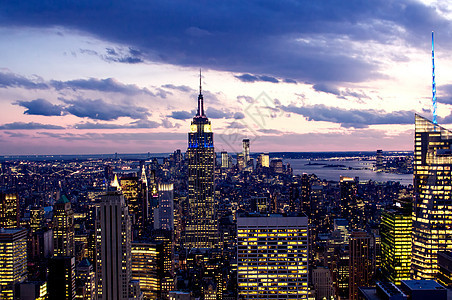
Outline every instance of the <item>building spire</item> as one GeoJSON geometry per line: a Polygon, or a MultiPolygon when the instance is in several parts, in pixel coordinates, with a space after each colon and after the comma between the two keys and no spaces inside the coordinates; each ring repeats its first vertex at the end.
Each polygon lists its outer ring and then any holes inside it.
{"type": "Polygon", "coordinates": [[[433,112],[433,118],[432,122],[435,124],[437,124],[437,105],[436,92],[435,73],[434,54],[434,33],[432,30],[432,92],[433,112]]]}
{"type": "Polygon", "coordinates": [[[197,116],[204,116],[203,100],[202,89],[202,79],[201,68],[200,70],[200,90],[198,98],[198,107],[197,116]]]}

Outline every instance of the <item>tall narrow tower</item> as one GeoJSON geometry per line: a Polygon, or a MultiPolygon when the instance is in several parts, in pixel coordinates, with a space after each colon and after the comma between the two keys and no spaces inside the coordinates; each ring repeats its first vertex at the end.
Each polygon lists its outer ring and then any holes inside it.
{"type": "Polygon", "coordinates": [[[96,258],[97,262],[96,266],[97,280],[97,299],[120,300],[125,300],[132,297],[131,286],[132,273],[131,262],[131,222],[127,206],[123,194],[120,192],[114,191],[102,196],[100,204],[97,209],[96,230],[96,245],[97,253],[96,258]]]}
{"type": "Polygon", "coordinates": [[[74,213],[71,207],[71,203],[64,194],[54,205],[53,225],[54,239],[54,256],[75,256],[74,235],[74,213]]]}
{"type": "Polygon", "coordinates": [[[184,245],[187,249],[191,247],[198,248],[215,248],[218,243],[218,225],[216,213],[216,207],[214,199],[214,175],[215,155],[213,141],[213,134],[211,128],[211,123],[204,113],[203,98],[201,87],[201,75],[200,78],[200,92],[198,98],[198,111],[191,124],[188,136],[188,147],[187,151],[188,167],[189,201],[184,245]]]}

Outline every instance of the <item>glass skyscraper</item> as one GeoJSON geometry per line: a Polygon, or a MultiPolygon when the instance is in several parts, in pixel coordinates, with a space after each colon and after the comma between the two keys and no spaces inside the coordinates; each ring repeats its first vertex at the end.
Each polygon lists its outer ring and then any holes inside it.
{"type": "Polygon", "coordinates": [[[215,156],[211,123],[204,113],[203,100],[203,96],[200,87],[200,93],[198,97],[198,108],[197,113],[190,125],[190,131],[188,135],[188,147],[187,151],[188,167],[189,201],[187,219],[185,231],[185,248],[215,248],[218,244],[218,223],[216,213],[216,207],[214,199],[214,176],[215,156]]]}
{"type": "Polygon", "coordinates": [[[451,178],[452,156],[452,132],[416,114],[415,119],[415,141],[414,164],[414,185],[415,191],[413,209],[412,266],[413,279],[434,279],[437,271],[437,251],[452,250],[452,185],[451,178]]]}

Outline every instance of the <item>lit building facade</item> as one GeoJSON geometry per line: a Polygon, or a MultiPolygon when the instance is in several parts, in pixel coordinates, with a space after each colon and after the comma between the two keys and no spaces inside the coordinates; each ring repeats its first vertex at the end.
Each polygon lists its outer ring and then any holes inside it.
{"type": "Polygon", "coordinates": [[[258,162],[257,164],[261,167],[269,168],[270,164],[269,154],[267,153],[263,153],[258,156],[258,162]]]}
{"type": "Polygon", "coordinates": [[[159,260],[159,250],[157,244],[152,242],[133,242],[131,251],[132,259],[132,276],[133,280],[139,280],[140,288],[145,299],[160,299],[161,291],[161,282],[160,278],[161,268],[159,260]]]}
{"type": "Polygon", "coordinates": [[[237,257],[238,279],[238,299],[308,299],[308,217],[299,215],[294,216],[272,215],[254,215],[237,217],[237,232],[238,248],[237,257]]]}
{"type": "Polygon", "coordinates": [[[221,154],[221,168],[228,169],[230,167],[229,164],[229,156],[227,152],[226,151],[222,151],[221,154]]]}
{"type": "Polygon", "coordinates": [[[6,193],[0,192],[0,228],[10,228],[19,227],[19,219],[20,215],[19,206],[19,199],[17,193],[6,193]]]}
{"type": "Polygon", "coordinates": [[[64,195],[54,204],[53,223],[54,245],[54,256],[74,256],[74,213],[71,207],[70,201],[64,195]]]}
{"type": "Polygon", "coordinates": [[[396,284],[400,284],[401,280],[410,280],[411,260],[411,237],[412,227],[411,212],[395,208],[388,210],[383,210],[381,217],[381,228],[380,232],[381,236],[382,272],[386,279],[396,284]]]}
{"type": "Polygon", "coordinates": [[[95,278],[95,273],[92,265],[89,260],[85,258],[77,265],[76,270],[76,279],[78,283],[82,285],[82,288],[77,287],[76,299],[91,300],[95,300],[96,291],[95,278]],[[79,290],[83,290],[80,294],[79,290]]]}
{"type": "Polygon", "coordinates": [[[412,259],[411,264],[413,279],[434,279],[438,270],[437,257],[438,251],[448,251],[452,250],[451,238],[452,234],[452,203],[451,199],[452,191],[451,171],[452,163],[452,132],[416,114],[415,119],[415,141],[414,164],[414,197],[413,212],[412,259]]]}
{"type": "Polygon", "coordinates": [[[121,189],[129,209],[129,213],[132,219],[132,224],[134,231],[138,231],[133,235],[140,235],[144,229],[148,221],[148,212],[149,208],[147,179],[145,175],[140,177],[134,176],[127,176],[121,177],[120,181],[121,189]]]}
{"type": "Polygon", "coordinates": [[[349,300],[353,300],[358,299],[358,288],[361,286],[369,286],[371,282],[372,278],[372,259],[370,249],[370,236],[366,232],[362,231],[355,231],[350,234],[349,245],[349,300]]]}
{"type": "Polygon", "coordinates": [[[204,113],[203,100],[201,89],[198,98],[198,111],[191,124],[188,136],[188,148],[186,154],[188,161],[188,171],[189,201],[185,234],[184,246],[188,248],[192,247],[197,248],[214,248],[218,246],[219,237],[218,228],[218,222],[216,212],[216,205],[214,197],[214,178],[215,156],[211,123],[204,113]]]}
{"type": "Polygon", "coordinates": [[[5,300],[11,300],[15,299],[14,290],[14,285],[25,281],[27,277],[27,230],[16,228],[0,228],[0,299],[5,300]]]}
{"type": "Polygon", "coordinates": [[[129,299],[131,287],[130,286],[132,277],[131,258],[131,222],[127,207],[122,193],[117,191],[113,191],[101,196],[101,202],[97,208],[96,227],[96,251],[97,249],[96,261],[97,299],[120,300],[129,299]]]}
{"type": "Polygon", "coordinates": [[[159,197],[159,203],[158,207],[154,209],[154,229],[174,230],[174,188],[172,183],[163,183],[158,185],[159,197]]]}
{"type": "Polygon", "coordinates": [[[351,219],[356,209],[356,201],[357,187],[355,179],[351,177],[340,176],[340,197],[341,213],[342,217],[350,221],[351,228],[355,225],[351,219]]]}

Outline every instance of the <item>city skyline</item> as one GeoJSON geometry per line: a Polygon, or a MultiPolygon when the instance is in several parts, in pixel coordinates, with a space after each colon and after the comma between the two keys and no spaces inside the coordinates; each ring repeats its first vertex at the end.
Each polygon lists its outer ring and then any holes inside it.
{"type": "Polygon", "coordinates": [[[430,33],[435,30],[435,49],[438,108],[438,122],[451,128],[452,83],[449,79],[452,58],[447,51],[452,39],[448,28],[452,20],[451,7],[438,1],[406,1],[349,2],[338,7],[328,1],[315,4],[308,2],[250,3],[232,2],[217,6],[212,3],[159,2],[146,5],[138,1],[125,4],[118,2],[61,3],[57,5],[27,1],[1,4],[0,41],[7,46],[1,48],[0,82],[0,155],[27,154],[163,153],[185,148],[187,129],[196,102],[199,67],[203,69],[203,90],[207,115],[214,121],[217,151],[240,152],[240,145],[232,143],[249,137],[253,152],[302,151],[334,151],[413,150],[414,113],[431,119],[431,84],[430,33]]]}

